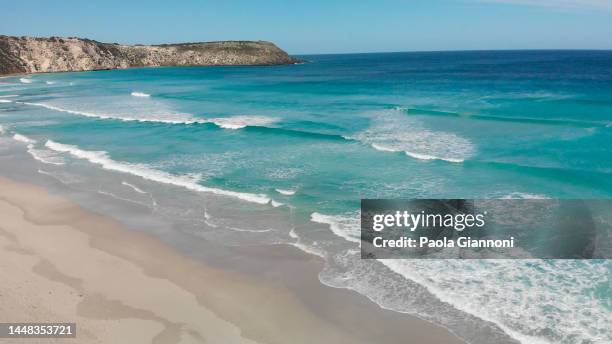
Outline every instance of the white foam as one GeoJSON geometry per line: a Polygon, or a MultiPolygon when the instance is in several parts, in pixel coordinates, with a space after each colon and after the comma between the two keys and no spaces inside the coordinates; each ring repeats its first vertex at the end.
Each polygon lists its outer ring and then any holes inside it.
{"type": "Polygon", "coordinates": [[[92,163],[100,165],[105,169],[135,175],[145,179],[151,180],[156,182],[178,186],[194,191],[209,193],[236,198],[253,203],[263,204],[267,204],[271,201],[266,195],[260,194],[255,194],[231,191],[208,187],[203,186],[197,183],[200,178],[196,178],[188,176],[177,176],[161,171],[153,169],[143,164],[135,164],[116,161],[111,159],[105,151],[91,151],[83,150],[76,146],[72,145],[64,144],[48,140],[45,144],[45,146],[55,151],[67,153],[75,157],[86,160],[92,163]]]}
{"type": "Polygon", "coordinates": [[[204,219],[205,224],[209,226],[214,228],[218,227],[218,225],[212,222],[211,219],[212,218],[210,214],[208,213],[206,207],[204,210],[204,215],[205,221],[204,219]]]}
{"type": "Polygon", "coordinates": [[[5,132],[5,130],[3,126],[1,124],[0,127],[0,134],[4,134],[5,132]]]}
{"type": "Polygon", "coordinates": [[[441,160],[456,163],[460,163],[475,154],[476,148],[471,141],[454,133],[442,131],[435,131],[428,128],[418,119],[405,116],[400,109],[379,112],[371,117],[371,126],[365,130],[347,138],[357,140],[366,144],[379,151],[386,152],[403,152],[410,157],[421,160],[441,160]]]}
{"type": "MultiPolygon", "coordinates": [[[[403,151],[406,155],[416,159],[423,160],[441,160],[456,163],[460,163],[464,161],[464,159],[447,158],[424,154],[408,151],[403,151]]],[[[389,152],[400,152],[401,150],[384,146],[384,145],[373,143],[370,145],[375,149],[380,151],[389,152]]]]}
{"type": "Polygon", "coordinates": [[[0,99],[0,103],[10,103],[13,101],[5,99],[0,99]]]}
{"type": "Polygon", "coordinates": [[[594,287],[609,284],[609,265],[591,261],[567,260],[552,261],[542,260],[396,260],[379,260],[393,271],[426,287],[428,291],[441,300],[460,310],[496,324],[508,334],[523,343],[601,343],[610,341],[612,336],[608,330],[612,324],[604,301],[594,295],[594,287]]]}
{"type": "Polygon", "coordinates": [[[46,81],[47,86],[48,85],[52,85],[57,83],[54,81],[46,81]]]}
{"type": "Polygon", "coordinates": [[[150,94],[145,93],[141,92],[131,92],[131,96],[138,97],[150,97],[150,94]]]}
{"type": "Polygon", "coordinates": [[[31,79],[25,78],[21,78],[18,80],[22,83],[29,84],[33,82],[33,80],[31,79]]]}
{"type": "Polygon", "coordinates": [[[0,98],[8,98],[17,97],[20,95],[0,95],[0,98]]]}
{"type": "Polygon", "coordinates": [[[289,233],[290,237],[296,240],[296,242],[290,244],[293,246],[297,248],[306,253],[318,256],[325,259],[325,253],[321,250],[312,246],[309,246],[303,243],[301,237],[295,232],[295,228],[292,228],[289,233]]]}
{"type": "Polygon", "coordinates": [[[113,193],[102,190],[97,190],[98,193],[103,195],[108,196],[115,199],[125,201],[143,206],[148,207],[150,207],[146,204],[144,204],[138,201],[127,198],[122,197],[114,194],[113,193]]]}
{"type": "Polygon", "coordinates": [[[146,192],[135,186],[131,184],[124,181],[123,180],[121,184],[128,187],[132,189],[138,193],[142,194],[146,194],[149,192],[146,192]]]}
{"type": "Polygon", "coordinates": [[[272,200],[271,200],[270,204],[274,207],[276,207],[274,208],[282,206],[285,204],[280,202],[279,202],[272,200]]]}
{"type": "Polygon", "coordinates": [[[283,189],[278,189],[278,188],[274,190],[281,194],[286,196],[290,196],[295,194],[296,192],[295,190],[283,189]]]}
{"type": "Polygon", "coordinates": [[[234,117],[214,118],[207,121],[213,123],[218,126],[225,129],[239,129],[244,128],[248,126],[266,126],[273,123],[277,121],[276,118],[261,116],[232,116],[234,117]]]}
{"type": "Polygon", "coordinates": [[[134,191],[140,194],[147,194],[149,197],[150,198],[152,207],[154,207],[154,208],[158,206],[157,202],[153,196],[153,194],[149,192],[147,192],[139,188],[134,185],[124,181],[123,180],[121,184],[130,188],[134,191]]]}
{"type": "Polygon", "coordinates": [[[535,194],[520,192],[513,192],[509,194],[502,197],[501,199],[549,199],[551,198],[547,196],[542,194],[535,194]]]}
{"type": "Polygon", "coordinates": [[[326,215],[315,212],[311,214],[311,221],[314,222],[329,225],[330,230],[336,235],[350,242],[360,243],[360,224],[359,226],[360,217],[354,214],[338,215],[333,216],[331,215],[326,215]]]}
{"type": "Polygon", "coordinates": [[[405,151],[405,154],[416,159],[425,160],[441,160],[456,163],[460,163],[464,161],[464,159],[446,158],[439,157],[425,154],[421,154],[408,151],[405,151]]]}
{"type": "Polygon", "coordinates": [[[103,113],[68,109],[44,103],[16,102],[17,103],[32,106],[42,107],[50,110],[88,117],[109,120],[107,119],[118,120],[128,122],[148,122],[172,124],[184,124],[186,125],[200,123],[211,123],[225,129],[240,129],[249,126],[264,126],[275,122],[278,119],[274,118],[261,116],[237,116],[221,118],[214,118],[210,119],[193,117],[192,115],[181,113],[162,113],[156,114],[146,113],[138,115],[126,115],[115,113],[103,113]]]}
{"type": "Polygon", "coordinates": [[[64,165],[65,163],[64,159],[55,152],[45,149],[36,149],[33,144],[28,144],[27,148],[27,152],[36,160],[46,164],[59,165],[64,165]]]}
{"type": "Polygon", "coordinates": [[[111,119],[124,121],[128,122],[132,121],[141,122],[152,122],[172,124],[191,124],[200,122],[204,122],[187,114],[171,114],[159,115],[156,117],[140,117],[124,116],[120,114],[115,114],[97,113],[84,111],[80,111],[63,108],[43,103],[17,102],[21,104],[46,108],[50,110],[62,112],[88,117],[102,119],[111,119]]]}
{"type": "Polygon", "coordinates": [[[229,227],[224,227],[226,228],[235,231],[241,232],[260,233],[273,231],[273,229],[268,229],[258,230],[246,229],[234,227],[227,226],[229,227]]]}
{"type": "Polygon", "coordinates": [[[389,152],[400,152],[398,151],[400,150],[387,147],[380,144],[372,143],[371,146],[375,149],[380,151],[389,152]]]}
{"type": "Polygon", "coordinates": [[[29,144],[33,144],[36,143],[36,140],[31,139],[26,136],[19,134],[14,134],[13,137],[14,140],[29,144]]]}

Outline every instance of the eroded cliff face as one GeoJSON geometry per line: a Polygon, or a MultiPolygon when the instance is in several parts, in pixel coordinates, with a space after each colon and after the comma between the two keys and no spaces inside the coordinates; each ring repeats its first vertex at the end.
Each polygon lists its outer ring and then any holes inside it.
{"type": "Polygon", "coordinates": [[[54,37],[48,38],[0,36],[0,74],[78,71],[154,66],[200,66],[223,65],[266,65],[291,64],[298,61],[272,43],[263,41],[232,41],[153,45],[124,45],[109,43],[103,43],[87,39],[54,37]]]}

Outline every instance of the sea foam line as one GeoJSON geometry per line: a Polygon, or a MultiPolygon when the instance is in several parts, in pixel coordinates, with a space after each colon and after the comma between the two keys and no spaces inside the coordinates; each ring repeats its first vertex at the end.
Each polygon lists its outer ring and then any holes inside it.
{"type": "Polygon", "coordinates": [[[148,195],[151,200],[152,205],[154,208],[158,206],[157,202],[153,196],[153,194],[149,192],[143,190],[139,188],[134,185],[124,181],[123,180],[121,184],[130,188],[134,191],[140,194],[144,194],[148,195]]]}
{"type": "MultiPolygon", "coordinates": [[[[104,114],[89,112],[72,110],[58,107],[51,105],[43,103],[19,102],[16,103],[32,106],[42,107],[50,110],[88,117],[92,118],[105,119],[118,120],[128,122],[154,122],[170,124],[191,124],[200,122],[199,120],[188,117],[184,119],[177,119],[145,118],[127,117],[123,117],[118,115],[110,114],[104,114]]],[[[176,115],[183,116],[188,116],[190,115],[178,114],[176,115]]]]}
{"type": "Polygon", "coordinates": [[[599,321],[608,313],[606,307],[596,300],[585,298],[585,291],[604,280],[607,269],[605,265],[600,266],[592,265],[588,268],[578,266],[572,261],[563,261],[556,263],[533,259],[524,261],[500,260],[490,260],[483,266],[464,261],[429,261],[425,264],[393,259],[377,259],[383,264],[396,273],[423,286],[433,295],[457,309],[497,325],[507,334],[522,343],[539,344],[590,342],[607,342],[605,336],[601,331],[608,325],[605,321],[599,321]],[[553,331],[553,335],[564,340],[554,340],[538,333],[542,328],[546,328],[549,320],[556,325],[547,329],[553,331]],[[558,310],[551,312],[538,306],[547,302],[558,310]],[[467,282],[489,280],[492,276],[494,281],[483,285],[467,282]],[[485,302],[491,307],[483,307],[481,302],[485,302]],[[545,288],[530,287],[544,284],[545,288]],[[460,285],[452,286],[456,281],[461,281],[460,285]],[[576,304],[580,305],[580,311],[576,310],[576,304]],[[538,303],[532,303],[532,299],[537,299],[538,303]],[[438,274],[441,278],[431,278],[438,274]],[[537,270],[532,269],[534,265],[538,266],[537,270]],[[525,328],[516,327],[520,324],[525,328]]]}
{"type": "Polygon", "coordinates": [[[297,192],[294,190],[282,189],[278,189],[278,188],[274,190],[281,194],[286,196],[290,196],[295,194],[297,192]]]}
{"type": "Polygon", "coordinates": [[[131,184],[124,181],[123,180],[121,184],[128,187],[132,189],[138,193],[142,194],[146,194],[149,192],[144,191],[137,187],[131,184]]]}
{"type": "Polygon", "coordinates": [[[138,97],[150,97],[150,94],[145,93],[141,92],[138,92],[134,91],[136,92],[131,92],[131,96],[138,97]]]}
{"type": "Polygon", "coordinates": [[[407,156],[420,160],[440,160],[455,163],[460,163],[474,155],[477,147],[468,139],[451,132],[437,131],[428,128],[418,119],[403,116],[399,110],[388,110],[370,116],[370,127],[349,137],[380,151],[385,152],[402,152],[407,156]]]}
{"type": "MultiPolygon", "coordinates": [[[[403,151],[406,155],[411,157],[415,159],[424,160],[440,160],[455,163],[460,163],[464,162],[464,159],[452,158],[440,157],[432,155],[424,154],[408,151],[403,151]]],[[[379,144],[371,144],[371,147],[377,150],[385,152],[401,152],[401,150],[397,149],[390,148],[379,144]]]]}
{"type": "Polygon", "coordinates": [[[26,136],[19,134],[14,134],[13,137],[14,140],[25,143],[29,144],[33,144],[37,142],[37,141],[26,136]]]}
{"type": "Polygon", "coordinates": [[[282,206],[286,204],[273,200],[271,200],[270,203],[272,206],[276,208],[282,206]]]}
{"type": "Polygon", "coordinates": [[[260,230],[256,230],[246,229],[228,226],[229,227],[225,227],[228,229],[239,232],[260,233],[273,231],[275,230],[271,228],[260,230]]]}
{"type": "Polygon", "coordinates": [[[198,184],[196,179],[185,176],[176,176],[162,171],[156,170],[142,164],[135,164],[116,161],[111,159],[106,151],[91,151],[83,150],[76,146],[72,145],[64,144],[48,140],[45,144],[46,147],[59,152],[67,153],[77,158],[84,159],[94,164],[100,165],[105,169],[135,175],[145,179],[151,180],[156,182],[178,186],[194,191],[209,193],[237,198],[246,201],[259,204],[267,204],[271,201],[266,195],[260,194],[255,194],[231,191],[208,187],[198,184]]]}
{"type": "Polygon", "coordinates": [[[65,163],[63,158],[59,156],[54,155],[52,151],[41,149],[35,149],[33,144],[28,144],[27,151],[34,159],[46,164],[57,165],[64,165],[65,163]]]}
{"type": "MultiPolygon", "coordinates": [[[[36,160],[46,164],[59,165],[64,165],[64,160],[60,157],[53,155],[52,152],[42,149],[36,149],[35,145],[37,141],[26,136],[16,133],[12,136],[14,140],[27,144],[27,152],[36,160]]],[[[0,125],[0,134],[4,133],[4,129],[0,125]]]]}
{"type": "Polygon", "coordinates": [[[276,122],[279,119],[271,117],[243,115],[205,119],[206,118],[196,118],[188,114],[184,114],[178,113],[169,115],[177,117],[175,119],[157,118],[143,118],[124,116],[117,114],[111,114],[97,113],[67,109],[43,103],[19,102],[15,103],[26,105],[41,107],[55,111],[68,113],[76,115],[107,120],[118,120],[128,122],[147,122],[171,124],[203,124],[210,123],[218,126],[224,129],[241,129],[250,126],[265,126],[276,122]]]}
{"type": "Polygon", "coordinates": [[[214,118],[203,121],[206,123],[212,123],[222,128],[227,129],[239,129],[244,128],[248,126],[258,126],[263,127],[274,123],[278,121],[277,118],[261,116],[240,115],[236,116],[221,118],[214,118]]]}
{"type": "Polygon", "coordinates": [[[359,217],[355,216],[332,216],[315,212],[311,214],[311,221],[314,222],[328,225],[331,231],[337,236],[343,238],[349,242],[360,243],[360,235],[359,217]]]}
{"type": "Polygon", "coordinates": [[[291,243],[290,244],[295,247],[306,253],[318,256],[324,259],[326,258],[326,254],[323,251],[312,246],[309,246],[303,243],[301,238],[295,231],[295,227],[294,227],[289,231],[289,236],[293,239],[295,239],[295,242],[291,243]]]}
{"type": "Polygon", "coordinates": [[[460,163],[464,162],[464,159],[450,158],[446,158],[434,156],[433,155],[421,154],[408,151],[405,151],[405,154],[411,157],[422,160],[441,160],[454,163],[460,163]]]}
{"type": "Polygon", "coordinates": [[[149,206],[140,202],[131,199],[118,196],[110,192],[107,192],[103,190],[97,190],[97,193],[114,198],[118,200],[126,201],[132,203],[140,205],[145,207],[149,207],[149,206]]]}

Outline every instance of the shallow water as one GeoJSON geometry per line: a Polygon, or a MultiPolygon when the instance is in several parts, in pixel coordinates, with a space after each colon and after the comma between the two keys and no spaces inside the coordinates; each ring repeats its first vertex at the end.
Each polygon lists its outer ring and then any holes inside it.
{"type": "Polygon", "coordinates": [[[136,202],[165,217],[182,220],[184,230],[230,245],[289,243],[326,258],[328,263],[320,278],[325,284],[358,290],[385,308],[412,313],[443,325],[473,343],[488,343],[485,331],[507,335],[526,343],[598,343],[612,340],[610,275],[612,267],[609,261],[362,261],[358,259],[359,198],[501,198],[506,197],[611,198],[612,192],[612,51],[516,51],[506,52],[405,53],[303,56],[307,64],[271,67],[214,67],[154,68],[75,73],[45,74],[0,79],[0,124],[4,145],[38,160],[40,178],[54,178],[78,188],[126,202],[136,202]]]}

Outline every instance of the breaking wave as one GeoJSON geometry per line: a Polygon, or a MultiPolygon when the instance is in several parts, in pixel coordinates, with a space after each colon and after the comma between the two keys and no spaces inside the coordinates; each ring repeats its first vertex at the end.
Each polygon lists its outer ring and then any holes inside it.
{"type": "Polygon", "coordinates": [[[281,189],[276,189],[274,190],[281,194],[286,196],[290,196],[295,194],[296,192],[295,190],[281,189]]]}
{"type": "Polygon", "coordinates": [[[150,94],[145,93],[141,92],[131,92],[131,96],[138,97],[150,97],[150,94]]]}
{"type": "Polygon", "coordinates": [[[14,134],[13,137],[14,140],[28,144],[33,144],[37,141],[26,136],[19,134],[14,134]]]}
{"type": "Polygon", "coordinates": [[[175,113],[155,115],[153,116],[149,114],[143,116],[137,115],[131,115],[127,116],[119,114],[103,113],[99,113],[67,109],[44,103],[18,102],[20,104],[41,107],[51,110],[61,112],[93,118],[103,119],[118,120],[128,122],[149,122],[171,124],[203,124],[210,123],[225,129],[240,129],[249,126],[263,126],[271,124],[277,121],[276,118],[261,116],[250,116],[242,115],[227,117],[213,118],[207,119],[194,117],[189,114],[175,113]]]}
{"type": "Polygon", "coordinates": [[[378,260],[383,264],[400,275],[424,286],[436,297],[460,310],[496,324],[512,337],[524,343],[603,343],[612,339],[609,329],[611,325],[605,303],[595,298],[586,297],[596,288],[609,282],[609,263],[592,261],[555,260],[488,260],[484,261],[446,260],[378,260]],[[576,304],[581,305],[581,310],[577,311],[576,304]],[[551,312],[551,308],[557,311],[551,312]]]}
{"type": "Polygon", "coordinates": [[[147,117],[125,116],[118,114],[97,113],[84,111],[80,111],[63,108],[48,104],[43,103],[17,102],[25,105],[41,107],[51,110],[61,112],[82,116],[93,118],[119,120],[128,122],[132,121],[141,122],[151,122],[171,124],[190,124],[197,123],[199,120],[188,114],[172,114],[162,115],[155,117],[147,117]]]}
{"type": "Polygon", "coordinates": [[[83,150],[76,146],[72,145],[64,144],[48,140],[45,144],[45,146],[55,151],[69,154],[77,158],[84,159],[94,164],[101,165],[104,169],[138,176],[145,179],[161,183],[179,186],[193,191],[209,193],[236,198],[246,201],[259,204],[266,204],[270,203],[270,198],[262,194],[255,194],[231,191],[208,187],[198,184],[199,176],[177,176],[161,171],[153,169],[146,165],[123,162],[112,160],[105,151],[91,151],[83,150]]]}
{"type": "Polygon", "coordinates": [[[65,161],[62,157],[57,155],[57,153],[50,150],[44,149],[39,149],[35,148],[33,144],[29,144],[27,148],[27,152],[36,160],[46,164],[57,165],[64,165],[65,161]]]}
{"type": "Polygon", "coordinates": [[[422,160],[441,160],[459,164],[475,154],[476,149],[473,143],[469,140],[453,133],[432,130],[424,127],[419,121],[398,115],[397,110],[376,115],[371,119],[372,124],[368,129],[347,138],[356,140],[369,145],[374,149],[385,152],[402,152],[412,158],[422,160]]]}
{"type": "Polygon", "coordinates": [[[335,235],[344,239],[350,242],[360,243],[360,224],[359,226],[360,217],[354,214],[340,215],[327,215],[316,212],[311,214],[311,221],[314,222],[328,225],[330,229],[335,235]]]}
{"type": "MultiPolygon", "coordinates": [[[[16,133],[12,136],[14,140],[27,144],[27,152],[36,160],[46,164],[58,165],[62,165],[65,163],[63,158],[56,153],[52,151],[45,149],[41,149],[34,147],[37,141],[26,136],[16,133]]],[[[4,133],[4,129],[0,126],[0,134],[4,133]]]]}
{"type": "Polygon", "coordinates": [[[212,123],[222,128],[227,129],[239,129],[244,128],[248,126],[254,126],[261,127],[269,125],[275,123],[278,119],[270,117],[260,116],[244,116],[236,116],[221,118],[214,118],[203,121],[212,123]]]}

